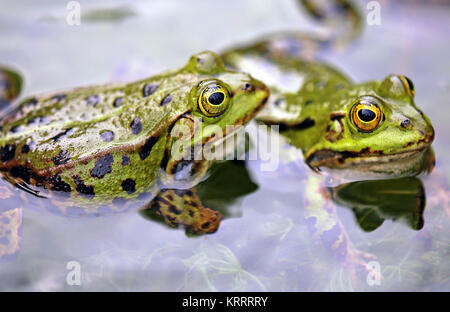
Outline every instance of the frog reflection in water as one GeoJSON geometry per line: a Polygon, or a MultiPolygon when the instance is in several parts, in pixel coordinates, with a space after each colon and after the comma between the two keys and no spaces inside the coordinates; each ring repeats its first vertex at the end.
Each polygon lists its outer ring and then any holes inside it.
{"type": "MultiPolygon", "coordinates": [[[[271,91],[267,106],[255,117],[258,121],[268,125],[279,125],[280,133],[287,142],[302,151],[305,163],[314,171],[322,174],[309,174],[305,194],[304,215],[316,238],[332,247],[336,254],[353,263],[358,262],[366,267],[366,262],[360,259],[365,255],[351,248],[351,243],[337,215],[335,203],[351,208],[363,229],[368,231],[373,230],[386,219],[407,219],[412,229],[419,230],[423,225],[422,213],[425,203],[423,185],[419,179],[410,177],[432,171],[434,164],[434,153],[430,147],[435,135],[430,121],[414,102],[415,90],[412,80],[403,75],[390,74],[380,81],[376,80],[355,84],[344,74],[330,65],[314,60],[314,53],[322,48],[328,48],[336,42],[335,38],[324,40],[305,34],[291,32],[268,36],[253,44],[245,45],[226,51],[221,55],[228,67],[250,73],[267,84],[271,91]],[[330,185],[325,185],[320,178],[328,174],[330,185]],[[403,204],[403,209],[392,209],[398,203],[403,204]],[[364,220],[363,216],[370,216],[370,220],[364,220]],[[330,233],[334,233],[334,238],[330,239],[330,233]],[[394,180],[378,180],[374,179],[398,179],[394,180]],[[360,180],[366,181],[350,183],[360,180]]],[[[350,17],[354,19],[353,27],[361,24],[357,10],[347,1],[330,1],[328,9],[321,10],[313,0],[304,0],[313,15],[326,22],[328,18],[334,22],[350,17]]],[[[290,176],[300,176],[300,172],[288,172],[290,176]]]]}
{"type": "MultiPolygon", "coordinates": [[[[184,68],[130,84],[86,87],[65,92],[28,98],[2,116],[0,142],[0,168],[3,179],[21,189],[47,199],[43,205],[47,206],[51,203],[51,210],[67,215],[99,215],[134,207],[138,207],[150,202],[149,207],[162,216],[168,224],[175,226],[184,225],[193,233],[207,233],[216,231],[221,217],[216,211],[203,207],[193,188],[203,177],[213,161],[200,157],[181,157],[191,155],[194,146],[222,144],[226,137],[232,135],[230,126],[245,125],[262,108],[268,97],[268,90],[265,85],[246,74],[226,70],[221,60],[213,52],[203,52],[192,57],[184,68]],[[188,147],[180,151],[171,147],[181,140],[188,147]],[[175,130],[180,125],[191,131],[175,130]],[[179,136],[186,133],[192,136],[179,136]]],[[[17,235],[20,213],[2,210],[0,255],[14,252],[18,248],[16,239],[9,239],[17,235]]],[[[15,76],[4,70],[4,80],[13,85],[15,76]]],[[[1,197],[6,197],[10,194],[4,185],[1,197]]],[[[36,200],[28,200],[27,205],[33,205],[36,200]]],[[[11,97],[4,97],[5,101],[11,101],[11,97]]]]}

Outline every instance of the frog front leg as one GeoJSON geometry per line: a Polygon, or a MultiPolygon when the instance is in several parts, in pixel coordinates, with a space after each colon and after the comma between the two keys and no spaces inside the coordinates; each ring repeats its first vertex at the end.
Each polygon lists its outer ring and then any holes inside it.
{"type": "Polygon", "coordinates": [[[336,207],[331,199],[331,196],[327,188],[323,187],[320,177],[310,175],[308,179],[305,198],[304,213],[304,217],[312,234],[314,241],[319,242],[337,259],[342,262],[349,271],[355,286],[357,282],[356,273],[356,267],[361,266],[367,273],[376,274],[368,264],[368,260],[376,258],[374,256],[356,249],[350,240],[346,231],[337,214],[336,207]]]}
{"type": "Polygon", "coordinates": [[[203,205],[199,197],[195,188],[186,190],[176,189],[162,189],[159,193],[150,203],[143,208],[143,214],[149,216],[149,214],[155,214],[163,218],[164,222],[168,225],[176,228],[181,226],[185,227],[188,233],[197,234],[206,234],[216,232],[220,224],[222,217],[220,213],[214,210],[208,208],[203,205]]]}

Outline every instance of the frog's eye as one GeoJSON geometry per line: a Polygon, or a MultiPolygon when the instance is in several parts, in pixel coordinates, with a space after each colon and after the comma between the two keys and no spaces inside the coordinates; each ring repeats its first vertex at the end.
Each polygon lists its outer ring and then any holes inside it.
{"type": "Polygon", "coordinates": [[[371,100],[366,98],[362,98],[355,103],[352,108],[350,112],[350,116],[353,123],[360,131],[365,132],[371,132],[377,128],[380,123],[382,113],[379,107],[375,102],[371,100]]]}
{"type": "Polygon", "coordinates": [[[230,101],[230,92],[226,86],[217,81],[211,81],[202,86],[201,93],[198,99],[198,106],[201,111],[205,116],[210,117],[216,117],[224,113],[227,109],[229,105],[230,101]]]}
{"type": "Polygon", "coordinates": [[[413,82],[407,77],[402,75],[399,75],[400,80],[401,80],[403,85],[407,91],[410,96],[413,97],[414,97],[415,93],[415,90],[413,82]]]}

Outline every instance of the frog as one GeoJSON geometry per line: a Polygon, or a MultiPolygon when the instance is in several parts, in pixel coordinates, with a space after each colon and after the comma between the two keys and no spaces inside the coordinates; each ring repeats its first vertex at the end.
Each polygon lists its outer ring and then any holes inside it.
{"type": "MultiPolygon", "coordinates": [[[[161,215],[168,225],[175,227],[183,226],[195,233],[212,233],[217,230],[221,217],[219,213],[202,205],[194,188],[205,176],[214,159],[193,156],[196,147],[215,146],[221,144],[252,119],[265,104],[270,93],[264,84],[245,73],[226,70],[222,61],[214,52],[206,51],[192,56],[184,67],[131,83],[90,86],[59,92],[28,97],[18,104],[2,112],[0,124],[0,172],[4,181],[30,195],[26,205],[33,206],[36,196],[45,199],[44,205],[64,215],[101,215],[139,208],[152,210],[161,215]]],[[[3,197],[13,194],[3,183],[3,197]]],[[[3,100],[10,101],[12,92],[3,100]]],[[[0,230],[4,234],[12,229],[0,230]]],[[[12,77],[5,71],[4,77],[12,77]]]]}
{"type": "MultiPolygon", "coordinates": [[[[435,156],[431,146],[435,135],[431,121],[415,103],[415,89],[413,81],[405,75],[389,73],[382,79],[358,83],[353,82],[346,73],[322,59],[317,51],[336,47],[340,49],[361,32],[361,15],[351,1],[330,1],[325,3],[311,0],[305,0],[301,3],[317,19],[332,24],[341,21],[345,24],[337,28],[348,32],[348,27],[354,30],[342,36],[335,32],[330,36],[317,36],[296,31],[269,34],[252,42],[225,49],[220,55],[228,68],[247,72],[266,83],[271,90],[267,106],[256,115],[255,120],[267,126],[277,126],[282,140],[302,153],[304,166],[288,167],[287,176],[300,179],[306,176],[303,210],[305,221],[309,224],[313,238],[328,246],[332,254],[342,259],[354,274],[354,265],[361,266],[367,271],[371,270],[367,263],[375,256],[355,249],[337,215],[337,206],[345,206],[351,209],[363,230],[374,230],[379,227],[384,219],[408,219],[412,229],[419,230],[423,225],[424,194],[421,182],[414,177],[431,173],[435,163],[435,156]],[[396,185],[395,192],[404,193],[410,204],[401,212],[386,212],[385,205],[380,198],[373,203],[371,212],[376,224],[368,224],[361,221],[362,215],[368,211],[359,209],[368,203],[365,199],[349,196],[352,191],[365,189],[366,195],[375,194],[382,182],[396,185]],[[330,233],[335,233],[331,240],[330,233]]],[[[275,175],[283,173],[279,169],[275,175]]]]}

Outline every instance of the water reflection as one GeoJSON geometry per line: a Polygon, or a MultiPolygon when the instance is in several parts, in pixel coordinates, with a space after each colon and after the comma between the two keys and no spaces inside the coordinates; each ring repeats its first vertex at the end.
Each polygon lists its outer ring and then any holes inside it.
{"type": "Polygon", "coordinates": [[[412,230],[419,230],[423,228],[424,224],[423,214],[425,207],[425,193],[424,186],[421,180],[415,177],[397,179],[360,181],[343,184],[336,187],[329,188],[333,201],[338,205],[351,209],[360,227],[366,232],[370,232],[375,230],[383,224],[385,220],[400,221],[405,222],[412,230]]]}

